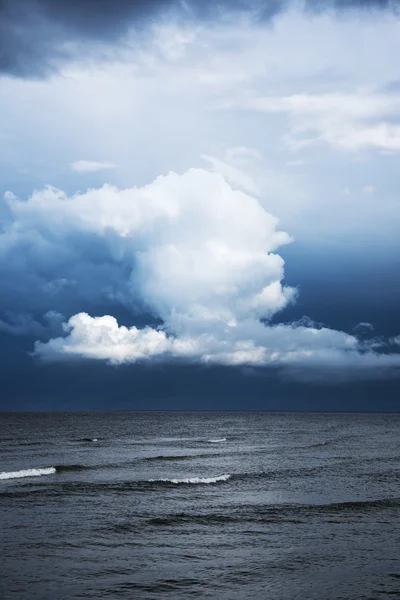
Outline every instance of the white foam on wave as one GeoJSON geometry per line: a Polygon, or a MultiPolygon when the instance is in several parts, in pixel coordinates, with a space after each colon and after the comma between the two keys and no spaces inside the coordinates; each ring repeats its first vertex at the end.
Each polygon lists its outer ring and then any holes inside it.
{"type": "Polygon", "coordinates": [[[217,439],[211,439],[207,441],[210,443],[221,443],[227,441],[227,439],[225,438],[221,438],[217,439]]]}
{"type": "Polygon", "coordinates": [[[4,480],[21,478],[28,477],[34,477],[48,475],[56,473],[56,467],[47,467],[45,468],[35,468],[17,471],[11,472],[0,472],[0,480],[4,480]]]}
{"type": "Polygon", "coordinates": [[[149,479],[148,482],[166,482],[176,484],[209,484],[229,480],[232,475],[226,474],[221,476],[211,477],[204,477],[182,478],[175,478],[153,479],[149,479]]]}

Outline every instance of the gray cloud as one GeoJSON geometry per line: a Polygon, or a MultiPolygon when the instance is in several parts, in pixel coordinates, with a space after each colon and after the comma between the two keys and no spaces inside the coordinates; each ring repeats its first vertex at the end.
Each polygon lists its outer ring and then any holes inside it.
{"type": "MultiPolygon", "coordinates": [[[[219,23],[239,13],[257,21],[269,21],[292,4],[291,0],[256,0],[249,2],[242,0],[105,0],[95,3],[91,0],[0,0],[0,72],[19,77],[44,77],[59,69],[62,64],[68,60],[81,57],[89,47],[113,43],[124,38],[129,31],[134,30],[137,38],[140,30],[156,20],[168,16],[175,19],[191,21],[195,20],[219,23]]],[[[349,9],[366,10],[397,10],[400,0],[306,0],[305,12],[340,11],[349,9]]]]}
{"type": "Polygon", "coordinates": [[[0,318],[0,332],[20,336],[28,336],[45,337],[49,335],[56,335],[62,333],[63,329],[62,324],[65,319],[64,315],[55,311],[48,311],[41,318],[37,319],[31,314],[25,313],[16,314],[8,310],[4,318],[0,318]]]}

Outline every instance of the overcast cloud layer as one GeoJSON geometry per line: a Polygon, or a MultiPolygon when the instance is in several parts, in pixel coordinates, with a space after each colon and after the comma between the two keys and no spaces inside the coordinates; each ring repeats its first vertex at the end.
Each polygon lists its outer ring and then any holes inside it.
{"type": "Polygon", "coordinates": [[[399,5],[398,0],[309,0],[299,3],[292,0],[254,0],[250,2],[243,0],[106,0],[95,4],[90,0],[2,0],[0,4],[0,71],[14,75],[25,77],[45,76],[57,70],[61,64],[80,55],[84,46],[92,52],[99,52],[98,44],[109,45],[124,38],[131,29],[139,37],[148,24],[167,19],[173,19],[181,22],[205,21],[212,24],[245,17],[256,22],[268,22],[292,5],[297,5],[307,12],[341,11],[350,10],[369,11],[374,10],[396,12],[399,5]]]}

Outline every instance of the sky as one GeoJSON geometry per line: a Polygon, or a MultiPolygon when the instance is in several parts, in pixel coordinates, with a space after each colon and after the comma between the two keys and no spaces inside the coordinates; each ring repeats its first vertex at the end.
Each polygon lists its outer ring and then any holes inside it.
{"type": "Polygon", "coordinates": [[[0,410],[269,410],[398,411],[400,407],[400,221],[399,188],[400,128],[400,2],[378,0],[287,1],[105,0],[96,4],[87,0],[2,0],[0,12],[0,410]]]}

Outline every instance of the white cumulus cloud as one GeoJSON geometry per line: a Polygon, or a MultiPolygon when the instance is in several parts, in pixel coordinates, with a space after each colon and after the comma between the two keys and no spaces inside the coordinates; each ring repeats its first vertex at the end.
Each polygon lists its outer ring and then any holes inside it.
{"type": "MultiPolygon", "coordinates": [[[[278,220],[266,211],[257,199],[231,186],[220,174],[201,169],[191,169],[181,175],[172,172],[143,187],[122,189],[107,185],[70,196],[51,186],[22,202],[9,193],[7,200],[14,220],[2,238],[2,248],[12,246],[14,253],[30,244],[30,268],[45,269],[39,254],[35,265],[37,246],[53,249],[83,246],[90,255],[90,249],[101,242],[101,261],[123,263],[125,278],[117,277],[114,298],[128,306],[130,300],[156,316],[163,325],[156,327],[127,327],[120,325],[112,315],[94,317],[82,312],[71,317],[64,326],[64,335],[35,344],[35,354],[45,360],[88,358],[105,360],[114,364],[147,360],[181,360],[212,364],[267,366],[281,368],[299,378],[311,377],[310,373],[328,371],[368,377],[389,371],[394,374],[400,365],[400,354],[377,354],[373,345],[352,335],[309,323],[269,325],[270,319],[296,298],[296,290],[284,285],[284,260],[275,252],[292,238],[278,228],[278,220]]],[[[68,281],[52,272],[51,281],[63,280],[63,290],[68,281]]]]}
{"type": "Polygon", "coordinates": [[[222,321],[226,323],[250,315],[267,318],[284,307],[293,296],[293,290],[282,286],[284,260],[273,251],[292,240],[288,234],[277,229],[278,220],[264,210],[256,199],[238,190],[234,190],[221,176],[201,169],[191,169],[182,176],[174,173],[158,178],[148,186],[122,190],[109,186],[68,197],[62,191],[50,187],[40,192],[35,192],[26,203],[10,198],[8,202],[15,219],[13,231],[8,233],[10,239],[29,237],[33,230],[40,230],[46,239],[65,238],[73,233],[82,237],[95,236],[106,244],[107,252],[116,260],[124,260],[130,268],[128,282],[131,288],[152,311],[177,329],[190,322],[202,327],[207,322],[222,321]]]}
{"type": "Polygon", "coordinates": [[[162,361],[175,359],[206,364],[216,364],[230,366],[274,367],[282,370],[287,376],[298,380],[309,381],[323,377],[335,381],[347,380],[355,377],[374,378],[394,376],[400,372],[400,354],[380,354],[375,351],[376,345],[364,345],[355,337],[346,333],[323,327],[304,326],[299,324],[281,324],[267,326],[252,318],[233,326],[216,323],[213,328],[201,333],[189,329],[178,336],[163,329],[127,327],[119,325],[113,316],[92,317],[83,312],[72,317],[65,326],[66,336],[51,339],[48,343],[35,342],[35,354],[44,360],[66,360],[87,358],[105,360],[112,364],[131,363],[145,360],[162,361]]]}

